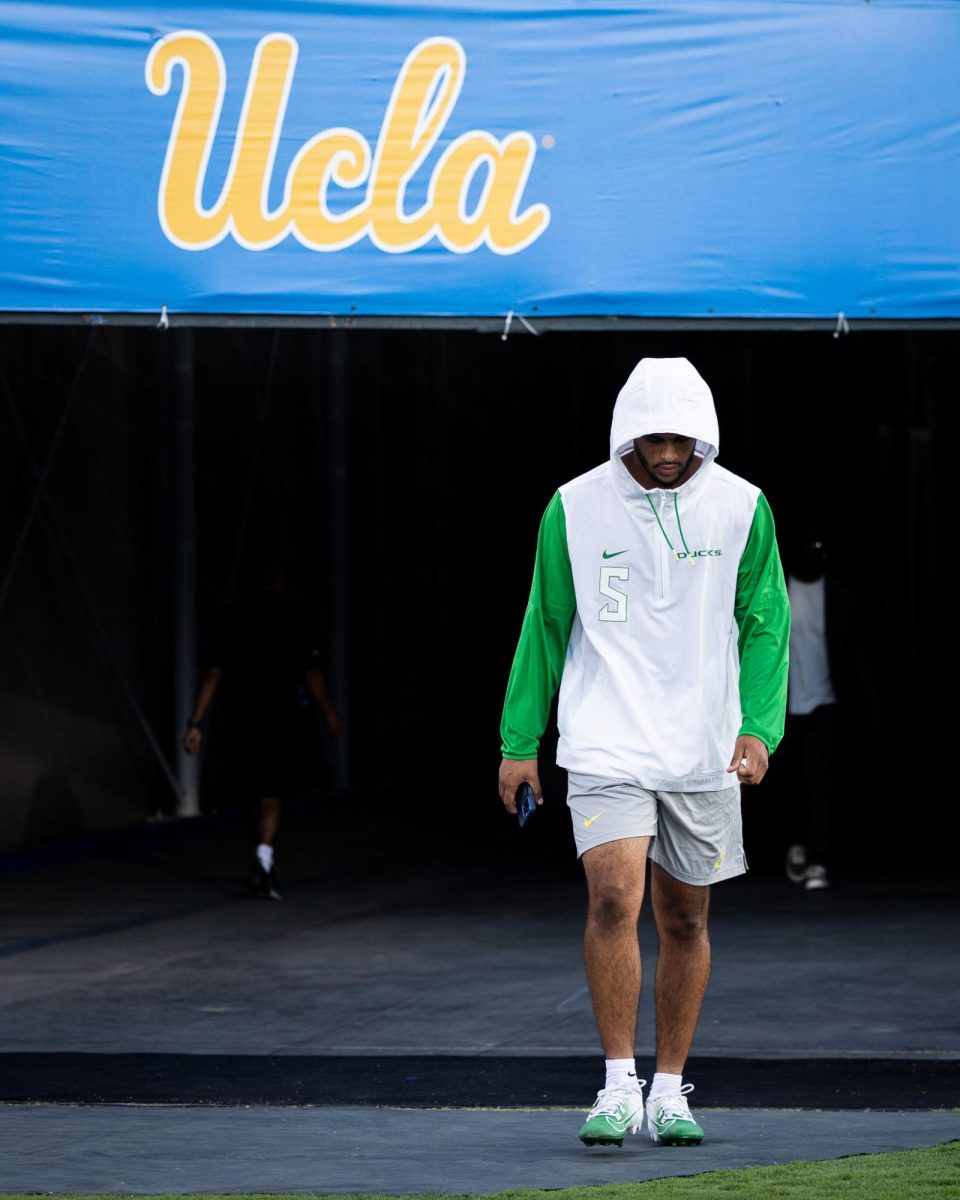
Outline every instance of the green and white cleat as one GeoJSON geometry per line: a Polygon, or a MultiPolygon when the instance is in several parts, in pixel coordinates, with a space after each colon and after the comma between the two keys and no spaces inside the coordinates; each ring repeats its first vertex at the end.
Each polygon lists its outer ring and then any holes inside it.
{"type": "Polygon", "coordinates": [[[644,1108],[641,1088],[647,1081],[639,1079],[635,1088],[605,1088],[599,1092],[596,1101],[579,1133],[580,1140],[587,1146],[600,1145],[614,1145],[621,1147],[626,1133],[637,1134],[640,1130],[643,1122],[644,1108]]]}
{"type": "Polygon", "coordinates": [[[678,1094],[652,1096],[648,1099],[646,1111],[648,1131],[652,1142],[672,1146],[683,1146],[700,1145],[704,1135],[703,1130],[691,1114],[686,1096],[693,1090],[694,1085],[688,1084],[682,1087],[678,1094]]]}

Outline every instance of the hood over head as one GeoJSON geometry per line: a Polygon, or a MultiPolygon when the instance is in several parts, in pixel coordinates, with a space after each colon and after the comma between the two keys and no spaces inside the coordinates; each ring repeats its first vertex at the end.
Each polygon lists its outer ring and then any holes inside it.
{"type": "Polygon", "coordinates": [[[611,432],[611,457],[617,459],[631,449],[635,438],[657,433],[671,433],[696,439],[695,453],[707,462],[716,457],[719,449],[718,423],[711,390],[687,358],[644,358],[635,367],[618,395],[613,414],[611,432]]]}

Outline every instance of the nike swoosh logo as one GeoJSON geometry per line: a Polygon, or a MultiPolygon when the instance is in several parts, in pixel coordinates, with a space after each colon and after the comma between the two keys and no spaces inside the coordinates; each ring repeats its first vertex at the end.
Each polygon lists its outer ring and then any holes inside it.
{"type": "Polygon", "coordinates": [[[588,828],[602,815],[604,810],[600,810],[602,811],[587,819],[584,819],[583,824],[583,828],[588,828]]]}
{"type": "Polygon", "coordinates": [[[602,556],[605,559],[609,559],[620,555],[628,551],[625,549],[620,551],[615,552],[611,552],[603,551],[602,556]]]}

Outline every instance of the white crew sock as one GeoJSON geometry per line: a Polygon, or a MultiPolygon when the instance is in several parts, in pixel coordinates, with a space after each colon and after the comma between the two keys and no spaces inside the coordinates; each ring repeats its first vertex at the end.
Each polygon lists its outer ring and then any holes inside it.
{"type": "Polygon", "coordinates": [[[272,846],[268,844],[262,843],[256,847],[256,854],[259,861],[264,870],[268,872],[272,869],[274,856],[274,851],[272,846]]]}
{"type": "Polygon", "coordinates": [[[649,1096],[662,1095],[679,1095],[682,1084],[682,1075],[657,1072],[654,1076],[650,1089],[649,1096]]]}
{"type": "Polygon", "coordinates": [[[605,1060],[606,1074],[605,1087],[630,1088],[638,1087],[636,1067],[634,1058],[622,1059],[605,1060]]]}

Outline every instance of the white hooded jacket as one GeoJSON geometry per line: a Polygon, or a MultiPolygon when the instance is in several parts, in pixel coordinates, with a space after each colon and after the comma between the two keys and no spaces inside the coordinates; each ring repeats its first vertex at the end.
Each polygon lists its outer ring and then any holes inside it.
{"type": "Polygon", "coordinates": [[[736,785],[727,769],[738,733],[755,733],[772,751],[783,732],[789,620],[786,593],[769,510],[758,488],[718,465],[719,429],[711,391],[687,359],[642,359],[620,392],[612,417],[610,461],[562,486],[544,515],[531,595],[508,689],[502,727],[504,755],[511,758],[533,758],[560,677],[558,764],[576,772],[630,780],[652,790],[708,791],[736,785]],[[643,489],[621,461],[638,437],[658,432],[694,437],[701,465],[686,482],[674,488],[643,489]]]}

